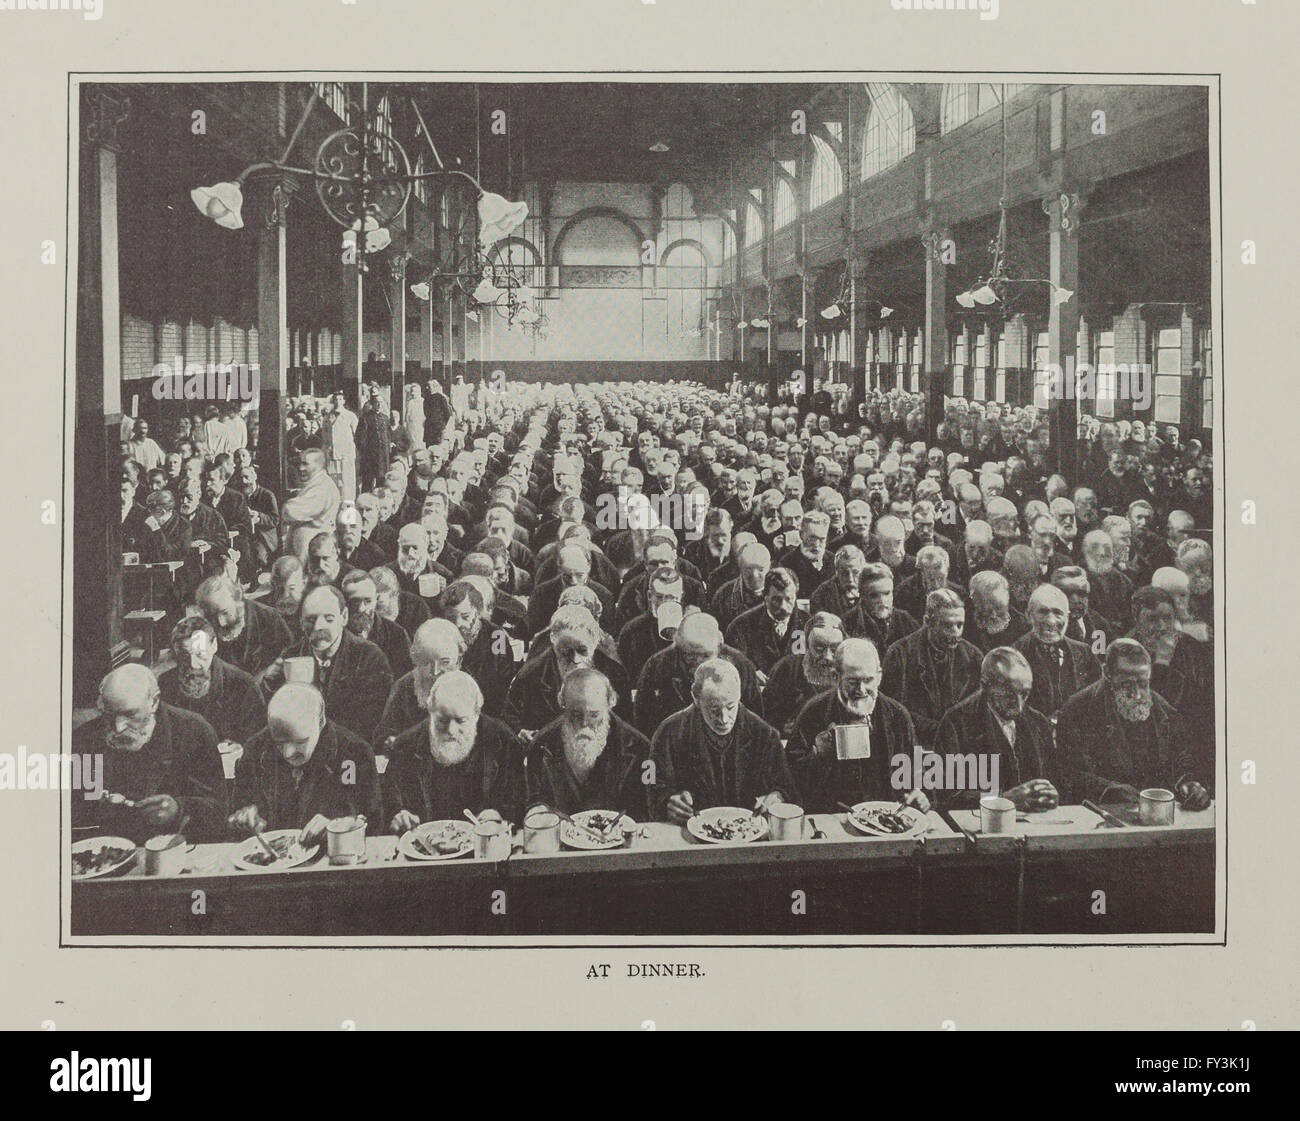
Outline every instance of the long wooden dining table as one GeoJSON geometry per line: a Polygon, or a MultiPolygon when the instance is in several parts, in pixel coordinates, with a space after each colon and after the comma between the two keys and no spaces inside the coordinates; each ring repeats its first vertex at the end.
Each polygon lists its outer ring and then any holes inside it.
{"type": "Polygon", "coordinates": [[[1084,806],[1061,806],[1044,814],[1020,815],[1010,835],[983,835],[977,812],[928,813],[926,831],[912,837],[866,836],[845,823],[846,814],[813,814],[822,838],[713,845],[700,843],[682,826],[648,822],[630,847],[599,851],[524,852],[518,830],[507,858],[416,861],[399,852],[395,836],[367,837],[364,863],[332,865],[324,852],[298,867],[249,871],[234,865],[237,843],[194,846],[182,874],[146,876],[143,855],[114,875],[71,882],[70,937],[148,936],[149,940],[244,937],[296,939],[446,936],[745,935],[777,936],[1069,934],[1206,934],[1215,931],[1215,808],[1177,815],[1173,826],[1110,825],[1084,806]]]}

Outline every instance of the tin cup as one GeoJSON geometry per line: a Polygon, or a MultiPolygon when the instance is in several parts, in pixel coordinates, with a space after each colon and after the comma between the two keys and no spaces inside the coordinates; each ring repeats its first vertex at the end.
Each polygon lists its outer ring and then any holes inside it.
{"type": "Polygon", "coordinates": [[[560,850],[560,819],[554,812],[538,810],[528,814],[523,820],[523,845],[525,853],[552,853],[560,850]]]}
{"type": "Polygon", "coordinates": [[[150,838],[144,843],[146,876],[167,876],[178,875],[186,871],[188,854],[194,846],[187,844],[184,836],[177,834],[166,834],[150,838]]]}
{"type": "Polygon", "coordinates": [[[283,666],[284,682],[297,682],[311,684],[314,679],[315,664],[314,659],[308,656],[298,656],[284,659],[283,666]]]}
{"type": "Polygon", "coordinates": [[[625,814],[621,821],[621,828],[623,840],[622,847],[629,849],[635,847],[637,840],[642,834],[642,827],[625,814]]]}
{"type": "Polygon", "coordinates": [[[474,829],[474,840],[475,858],[485,860],[501,860],[509,857],[511,837],[507,827],[502,821],[481,819],[474,829]]]}
{"type": "Polygon", "coordinates": [[[1159,788],[1148,788],[1139,792],[1139,820],[1143,826],[1170,826],[1174,824],[1175,814],[1175,796],[1170,790],[1159,788]]]}
{"type": "Polygon", "coordinates": [[[836,724],[834,728],[834,740],[837,761],[870,758],[870,730],[867,724],[836,724]]]}
{"type": "Polygon", "coordinates": [[[224,775],[227,780],[234,780],[237,764],[243,753],[242,745],[228,741],[223,741],[218,744],[224,775]]]}
{"type": "Polygon", "coordinates": [[[364,814],[333,819],[326,825],[327,852],[330,865],[347,865],[360,863],[365,859],[367,822],[364,814]]]}
{"type": "Polygon", "coordinates": [[[782,802],[773,804],[766,812],[773,842],[803,840],[805,816],[802,808],[791,803],[782,802]]]}
{"type": "Polygon", "coordinates": [[[980,799],[981,832],[987,835],[1000,835],[1012,833],[1016,819],[1016,806],[1011,800],[989,794],[980,799]]]}

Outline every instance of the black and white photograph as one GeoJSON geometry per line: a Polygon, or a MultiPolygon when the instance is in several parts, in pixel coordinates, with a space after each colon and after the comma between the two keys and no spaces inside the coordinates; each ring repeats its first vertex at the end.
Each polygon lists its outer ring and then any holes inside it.
{"type": "Polygon", "coordinates": [[[71,235],[66,529],[62,938],[68,945],[555,944],[588,937],[707,937],[740,944],[1222,942],[1225,802],[1220,404],[1218,85],[1213,75],[868,72],[677,75],[259,73],[74,75],[70,83],[71,235]]]}

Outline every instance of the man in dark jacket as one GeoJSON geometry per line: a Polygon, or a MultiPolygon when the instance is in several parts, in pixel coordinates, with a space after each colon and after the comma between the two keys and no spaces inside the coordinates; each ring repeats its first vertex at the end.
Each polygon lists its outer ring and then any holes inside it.
{"type": "Polygon", "coordinates": [[[377,610],[378,592],[373,580],[365,570],[355,569],[343,577],[341,586],[348,608],[347,630],[359,638],[367,640],[379,648],[384,655],[395,678],[411,670],[410,636],[398,623],[383,618],[377,610]]]}
{"type": "Polygon", "coordinates": [[[251,675],[217,656],[218,641],[214,627],[204,617],[191,615],[184,618],[174,627],[171,636],[171,648],[176,667],[160,682],[165,703],[196,713],[209,723],[222,741],[245,744],[266,725],[265,703],[251,675]]]}
{"type": "Polygon", "coordinates": [[[1151,658],[1137,641],[1123,637],[1111,643],[1107,650],[1103,677],[1071,696],[1062,709],[1057,730],[1059,751],[1067,778],[1071,798],[1136,802],[1141,789],[1156,787],[1173,791],[1180,805],[1189,810],[1205,809],[1211,798],[1201,780],[1180,717],[1164,699],[1151,690],[1151,658]]]}
{"type": "Polygon", "coordinates": [[[1047,718],[1029,706],[1033,678],[1029,663],[1019,651],[1006,646],[992,649],[981,662],[981,688],[949,710],[940,722],[934,749],[943,756],[945,781],[941,798],[945,809],[977,807],[981,794],[999,794],[1022,806],[1032,782],[1036,805],[1046,805],[1036,796],[1049,793],[1059,802],[1059,790],[1064,781],[1054,745],[1052,725],[1047,718]],[[980,776],[989,778],[987,786],[978,785],[980,776]]]}
{"type": "Polygon", "coordinates": [[[254,600],[246,599],[240,586],[225,576],[214,576],[204,580],[195,590],[194,601],[200,612],[214,627],[225,660],[241,669],[257,680],[295,638],[288,625],[277,611],[254,600]]]}
{"type": "Polygon", "coordinates": [[[1031,630],[1013,644],[1028,660],[1033,676],[1033,691],[1029,702],[1033,708],[1054,720],[1065,702],[1075,693],[1099,678],[1100,666],[1090,647],[1065,636],[1069,615],[1069,604],[1065,593],[1053,585],[1045,584],[1036,588],[1029,599],[1028,616],[1031,630]]]}
{"type": "Polygon", "coordinates": [[[582,668],[572,671],[561,685],[559,717],[540,731],[527,754],[527,801],[530,806],[541,804],[571,814],[583,810],[616,810],[639,821],[647,808],[643,765],[651,753],[649,740],[613,712],[618,698],[608,678],[595,668],[582,668]]]}
{"type": "Polygon", "coordinates": [[[893,645],[886,654],[881,691],[903,704],[911,716],[922,747],[932,746],[939,722],[946,711],[978,688],[981,658],[980,651],[961,637],[966,610],[959,596],[944,588],[929,593],[923,627],[893,645]]]}
{"type": "Polygon", "coordinates": [[[100,684],[98,716],[73,732],[73,752],[83,759],[103,759],[101,794],[121,795],[125,801],[105,798],[87,799],[81,790],[70,801],[73,827],[97,827],[101,833],[126,837],[139,843],[156,834],[183,831],[191,841],[214,841],[223,836],[224,775],[215,732],[201,716],[163,703],[156,677],[147,667],[130,663],[110,672],[100,684]]]}
{"type": "Polygon", "coordinates": [[[476,814],[492,808],[509,821],[519,821],[525,798],[524,760],[513,732],[504,724],[482,713],[483,694],[472,677],[455,669],[440,676],[432,689],[430,718],[399,735],[392,747],[390,762],[383,779],[383,796],[389,830],[400,835],[420,823],[437,820],[462,820],[465,808],[476,814]]]}
{"type": "Polygon", "coordinates": [[[894,596],[894,570],[884,563],[867,564],[860,581],[861,595],[858,607],[844,617],[847,635],[851,637],[866,637],[874,643],[882,661],[890,648],[898,641],[916,631],[920,625],[914,617],[896,607],[894,596]]]}
{"type": "Polygon", "coordinates": [[[779,731],[784,739],[789,737],[794,719],[808,700],[836,684],[836,651],[846,636],[839,616],[820,611],[809,619],[803,652],[787,654],[776,663],[763,690],[763,715],[765,720],[779,731]]]}
{"type": "Polygon", "coordinates": [[[273,829],[300,829],[306,846],[323,842],[327,823],[334,818],[364,814],[373,832],[382,828],[379,780],[372,751],[361,739],[327,718],[325,702],[316,686],[294,682],[280,686],[267,705],[267,727],[251,739],[237,764],[231,804],[236,807],[227,823],[238,836],[273,829]]]}
{"type": "Polygon", "coordinates": [[[875,645],[868,640],[852,637],[840,644],[835,654],[836,684],[807,702],[796,717],[786,752],[802,797],[804,810],[835,814],[841,803],[849,805],[868,800],[901,800],[926,812],[930,800],[918,789],[905,790],[894,787],[894,758],[901,756],[911,761],[916,740],[913,723],[905,707],[880,692],[881,664],[875,645]],[[835,742],[836,725],[866,726],[867,744],[839,759],[835,742]]]}
{"type": "Polygon", "coordinates": [[[797,791],[777,732],[741,703],[741,678],[732,662],[715,657],[702,663],[693,674],[691,707],[668,717],[655,733],[651,747],[654,783],[646,787],[650,819],[682,824],[700,810],[717,806],[734,806],[746,809],[797,799],[797,791]]]}
{"type": "Polygon", "coordinates": [[[726,642],[746,655],[760,673],[766,675],[780,658],[791,652],[807,626],[807,613],[796,606],[799,586],[793,574],[788,569],[777,567],[769,572],[765,581],[762,604],[739,615],[726,630],[726,642]]]}
{"type": "Polygon", "coordinates": [[[382,652],[372,643],[347,632],[348,609],[342,593],[332,585],[322,585],[309,591],[300,605],[300,630],[304,637],[288,647],[268,671],[263,680],[264,693],[277,689],[284,680],[284,660],[309,656],[312,660],[312,681],[323,694],[328,718],[370,743],[393,683],[393,674],[382,652]]]}

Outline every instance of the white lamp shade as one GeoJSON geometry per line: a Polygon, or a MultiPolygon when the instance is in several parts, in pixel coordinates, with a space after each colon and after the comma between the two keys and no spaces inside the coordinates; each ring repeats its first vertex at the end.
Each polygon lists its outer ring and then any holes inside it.
{"type": "Polygon", "coordinates": [[[416,298],[422,301],[428,301],[431,294],[430,285],[426,282],[421,282],[411,286],[410,291],[416,298]]]}
{"type": "Polygon", "coordinates": [[[1053,295],[1054,302],[1058,305],[1062,305],[1070,300],[1074,294],[1072,290],[1061,288],[1057,288],[1053,295]]]}
{"type": "Polygon", "coordinates": [[[834,304],[820,311],[821,316],[826,319],[834,319],[842,316],[842,311],[838,304],[834,304]]]}
{"type": "Polygon", "coordinates": [[[529,303],[536,299],[536,293],[532,286],[524,285],[516,288],[516,295],[519,300],[524,303],[529,303]]]}
{"type": "Polygon", "coordinates": [[[799,317],[796,321],[796,326],[801,329],[807,325],[807,319],[803,317],[799,317]]]}
{"type": "Polygon", "coordinates": [[[747,329],[749,325],[746,321],[742,321],[737,324],[737,329],[743,330],[747,329]]]}
{"type": "Polygon", "coordinates": [[[977,304],[988,306],[996,302],[998,298],[996,292],[987,284],[969,294],[977,304]]]}
{"type": "Polygon", "coordinates": [[[540,318],[538,314],[529,308],[525,308],[518,313],[516,318],[521,324],[530,325],[537,322],[540,318]]]}
{"type": "Polygon", "coordinates": [[[955,298],[959,305],[966,308],[973,308],[975,305],[975,301],[972,295],[968,291],[957,294],[955,298]]]}
{"type": "Polygon", "coordinates": [[[237,182],[221,182],[208,187],[199,187],[191,190],[191,198],[198,210],[221,227],[234,230],[243,229],[242,212],[242,190],[237,182]]]}
{"type": "Polygon", "coordinates": [[[766,319],[753,319],[750,325],[756,328],[766,329],[770,327],[770,322],[766,319]]]}
{"type": "Polygon", "coordinates": [[[894,309],[886,306],[882,306],[881,311],[881,318],[887,318],[893,313],[894,309]]]}
{"type": "Polygon", "coordinates": [[[490,246],[509,234],[526,220],[528,209],[526,202],[511,203],[500,195],[488,192],[484,192],[477,201],[480,224],[479,241],[485,247],[490,246]]]}
{"type": "Polygon", "coordinates": [[[477,312],[473,310],[468,310],[465,316],[470,320],[477,323],[479,321],[477,312]]]}

